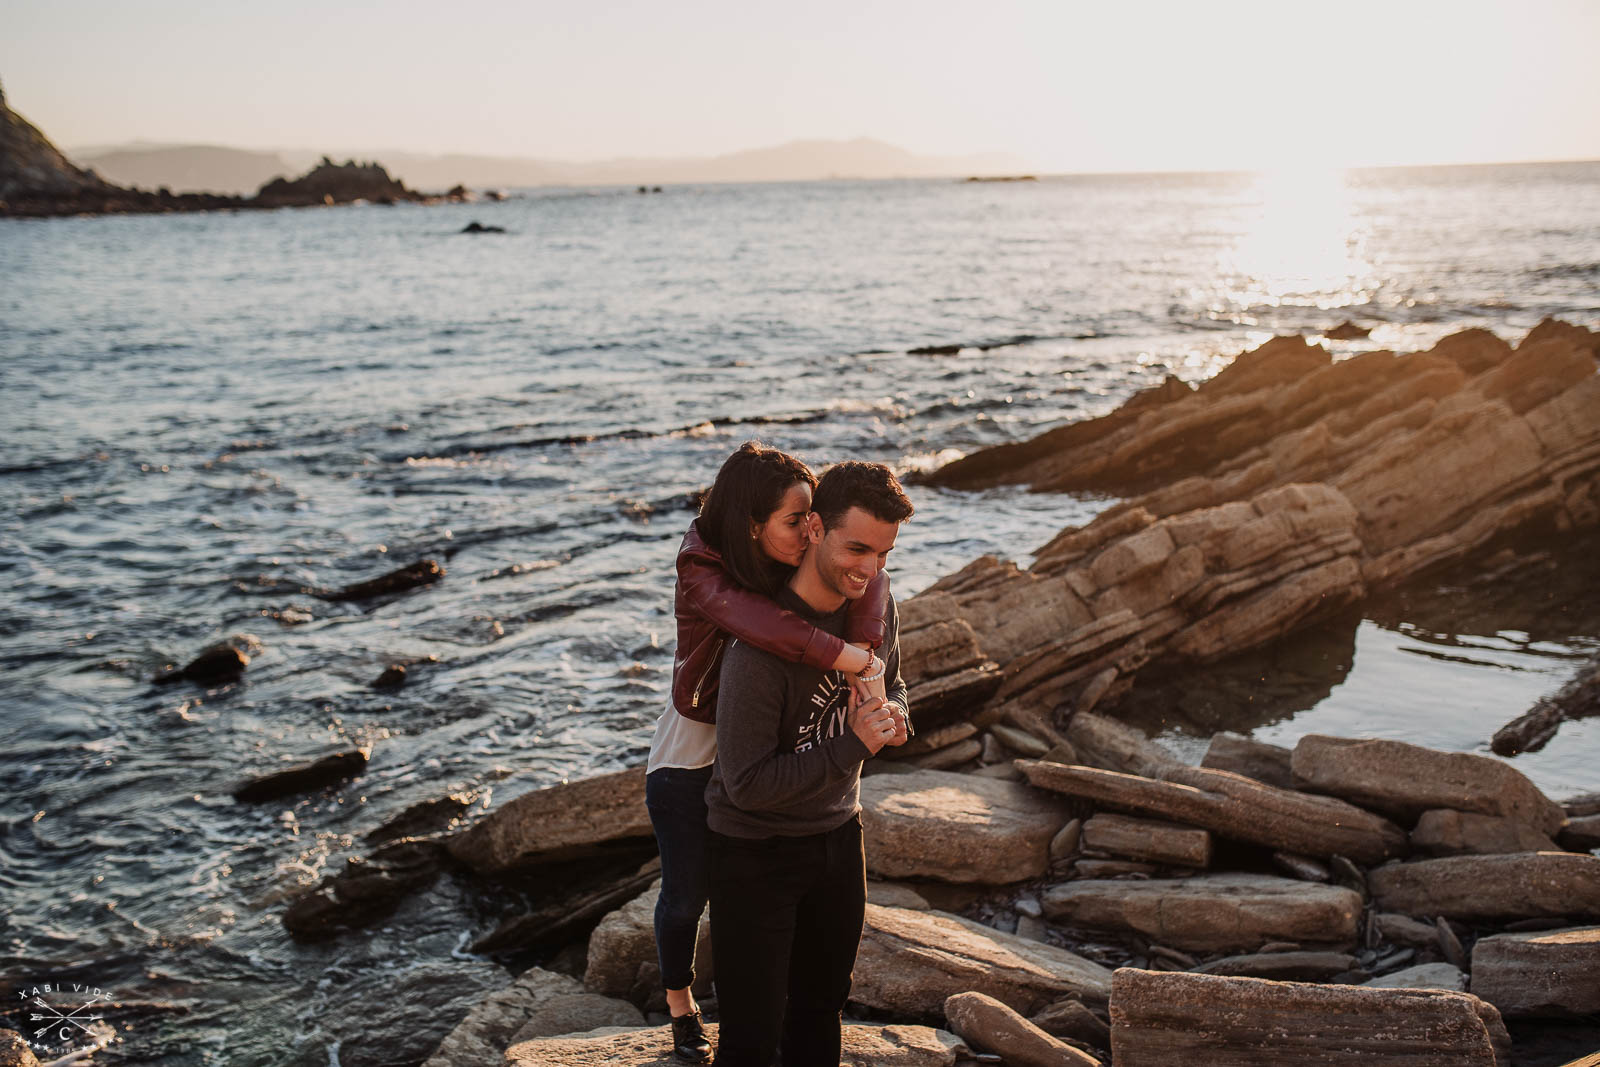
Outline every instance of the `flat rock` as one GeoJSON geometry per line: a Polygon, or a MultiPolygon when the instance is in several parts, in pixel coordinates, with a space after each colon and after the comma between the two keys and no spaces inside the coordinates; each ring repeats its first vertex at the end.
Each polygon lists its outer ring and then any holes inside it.
{"type": "Polygon", "coordinates": [[[1018,783],[933,770],[920,770],[905,774],[869,776],[861,782],[862,821],[865,833],[867,870],[883,878],[919,877],[957,883],[1003,884],[1042,876],[1048,866],[1050,842],[1068,820],[1067,805],[1057,797],[1018,783]]]}
{"type": "Polygon", "coordinates": [[[1299,740],[1290,764],[1298,787],[1335,796],[1410,821],[1430,809],[1448,809],[1517,819],[1549,836],[1559,831],[1566,814],[1521,773],[1499,759],[1463,752],[1445,752],[1389,739],[1351,739],[1312,734],[1299,740]]]}
{"type": "MultiPolygon", "coordinates": [[[[502,1060],[483,1060],[479,1064],[500,1064],[505,1067],[681,1067],[681,1062],[671,1056],[669,1031],[665,1026],[648,1029],[602,1028],[583,1034],[526,1041],[507,1049],[502,1060]]],[[[952,1067],[968,1053],[966,1047],[956,1035],[924,1026],[906,1025],[846,1024],[842,1030],[842,1063],[854,1067],[952,1067]]],[[[712,1044],[716,1046],[718,1026],[709,1023],[706,1028],[712,1044]]]]}
{"type": "Polygon", "coordinates": [[[1468,920],[1494,920],[1567,916],[1600,918],[1600,856],[1564,852],[1539,852],[1476,856],[1460,856],[1386,865],[1369,871],[1368,878],[1376,908],[1414,916],[1440,916],[1468,920]]]}
{"type": "Polygon", "coordinates": [[[1403,990],[1274,981],[1122,968],[1115,973],[1111,1006],[1113,1055],[1117,1067],[1169,1067],[1183,1063],[1245,1067],[1280,1067],[1285,1064],[1369,1067],[1495,1067],[1509,1062],[1509,1039],[1495,1009],[1469,994],[1432,990],[1403,990]]]}
{"type": "Polygon", "coordinates": [[[1295,788],[1291,768],[1291,750],[1230,732],[1224,732],[1213,735],[1200,766],[1240,774],[1283,789],[1295,788]]]}
{"type": "Polygon", "coordinates": [[[1210,864],[1212,849],[1211,834],[1205,830],[1162,821],[1102,813],[1093,816],[1083,824],[1081,842],[1083,849],[1150,862],[1202,868],[1210,864]]]}
{"type": "Polygon", "coordinates": [[[1000,1054],[1007,1064],[1014,1064],[1018,1067],[1098,1067],[1099,1060],[1065,1043],[1031,1023],[1005,1004],[981,993],[968,992],[953,995],[946,1000],[944,1010],[951,1029],[973,1048],[1000,1054]]]}
{"type": "Polygon", "coordinates": [[[422,1067],[477,1067],[484,1064],[499,1064],[509,1046],[533,1037],[619,1026],[642,1026],[645,1020],[637,1008],[625,1001],[586,992],[574,978],[534,967],[522,973],[510,986],[483,999],[445,1039],[422,1067]]]}
{"type": "Polygon", "coordinates": [[[1600,1017],[1600,925],[1525,933],[1508,933],[1479,938],[1472,951],[1472,993],[1494,1004],[1506,1016],[1600,1017]]]}
{"type": "Polygon", "coordinates": [[[1257,874],[1227,873],[1199,875],[1183,880],[1157,879],[1136,882],[1104,880],[1074,881],[1047,889],[1041,897],[1045,913],[1057,922],[1103,930],[1135,931],[1164,944],[1192,951],[1250,951],[1277,940],[1354,946],[1362,903],[1358,894],[1346,889],[1257,874]]]}
{"type": "MultiPolygon", "coordinates": [[[[583,987],[587,992],[622,998],[653,1010],[665,1010],[665,994],[662,986],[654,929],[654,914],[660,891],[659,879],[646,891],[602,919],[590,935],[583,987]]],[[[702,915],[695,958],[695,992],[702,996],[710,995],[713,972],[708,917],[702,915]]]]}
{"type": "Polygon", "coordinates": [[[876,1009],[919,1018],[938,1018],[949,995],[971,991],[984,993],[1027,1015],[1068,996],[1102,1003],[1110,991],[1110,970],[1066,950],[1008,934],[948,913],[887,908],[869,904],[850,999],[876,1009]]]}
{"type": "Polygon", "coordinates": [[[1482,854],[1542,851],[1558,851],[1558,846],[1549,836],[1519,819],[1457,811],[1452,809],[1433,809],[1422,813],[1410,835],[1413,850],[1436,855],[1482,854]]]}
{"type": "Polygon", "coordinates": [[[653,839],[653,831],[644,802],[645,767],[639,766],[618,772],[526,793],[493,810],[447,842],[453,857],[482,873],[496,873],[540,864],[605,854],[610,845],[653,839]]]}
{"type": "Polygon", "coordinates": [[[1088,767],[1020,760],[1016,763],[1033,785],[1211,830],[1218,834],[1288,852],[1314,856],[1342,855],[1369,864],[1407,852],[1406,833],[1387,820],[1337,799],[1279,789],[1229,772],[1179,765],[1151,768],[1152,778],[1088,767]]]}
{"type": "Polygon", "coordinates": [[[1310,951],[1284,951],[1229,956],[1188,969],[1195,973],[1262,978],[1278,980],[1315,982],[1327,980],[1356,968],[1356,958],[1346,953],[1310,951]]]}
{"type": "Polygon", "coordinates": [[[1459,968],[1444,961],[1413,966],[1362,982],[1365,987],[1414,989],[1423,988],[1440,989],[1465,992],[1468,986],[1467,975],[1459,968]]]}

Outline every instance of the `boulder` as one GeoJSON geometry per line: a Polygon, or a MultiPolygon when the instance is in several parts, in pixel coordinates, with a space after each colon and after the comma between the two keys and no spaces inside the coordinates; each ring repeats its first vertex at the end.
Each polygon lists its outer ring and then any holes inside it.
{"type": "Polygon", "coordinates": [[[636,1007],[624,1001],[586,992],[574,978],[535,967],[523,972],[510,986],[483,999],[443,1041],[422,1067],[474,1067],[501,1062],[509,1046],[536,1037],[619,1026],[640,1027],[646,1022],[636,1007]]]}
{"type": "Polygon", "coordinates": [[[1027,1015],[1068,996],[1102,1003],[1111,991],[1109,970],[1064,949],[1007,934],[948,913],[887,908],[868,903],[850,999],[873,1008],[912,1017],[937,1018],[947,997],[970,990],[984,993],[1027,1015]]]}
{"type": "Polygon", "coordinates": [[[1059,923],[1103,930],[1134,931],[1156,941],[1182,949],[1209,952],[1253,951],[1274,940],[1354,946],[1362,907],[1360,896],[1351,890],[1258,874],[1202,874],[1182,880],[1156,879],[1145,881],[1083,880],[1052,887],[1041,896],[1045,914],[1059,923]]]}
{"type": "Polygon", "coordinates": [[[154,684],[165,685],[180,681],[188,681],[207,686],[220,686],[238,681],[251,662],[253,654],[258,654],[262,647],[260,640],[251,634],[236,634],[202,649],[184,668],[164,671],[153,679],[154,684]]]}
{"type": "Polygon", "coordinates": [[[1466,974],[1452,963],[1440,962],[1413,966],[1362,982],[1366,987],[1413,989],[1423,988],[1440,989],[1465,992],[1468,984],[1466,974]]]}
{"type": "Polygon", "coordinates": [[[1600,1015],[1600,925],[1523,933],[1505,933],[1479,938],[1472,951],[1472,993],[1493,1004],[1506,1017],[1543,1016],[1593,1018],[1600,1015]]]}
{"type": "Polygon", "coordinates": [[[1166,822],[1103,813],[1092,816],[1082,826],[1081,845],[1088,852],[1114,855],[1161,864],[1170,864],[1201,868],[1209,866],[1212,848],[1211,836],[1208,831],[1166,822]]]}
{"type": "Polygon", "coordinates": [[[1475,856],[1460,856],[1385,865],[1368,872],[1375,908],[1414,916],[1436,915],[1465,920],[1496,920],[1567,916],[1600,918],[1600,857],[1566,852],[1539,852],[1475,856]]]}
{"type": "Polygon", "coordinates": [[[1114,807],[1132,810],[1207,829],[1221,835],[1280,850],[1313,856],[1343,855],[1367,864],[1406,853],[1406,834],[1387,820],[1336,799],[1283,790],[1228,772],[1178,765],[1155,769],[1151,778],[1085,767],[1021,760],[1016,763],[1032,784],[1114,807]]]}
{"type": "MultiPolygon", "coordinates": [[[[622,998],[654,1010],[665,1010],[665,996],[661,980],[654,929],[654,913],[661,885],[658,879],[649,889],[602,919],[589,937],[587,963],[582,986],[587,992],[622,998]]],[[[713,973],[708,917],[702,916],[695,956],[695,992],[702,996],[710,996],[713,973]]]]}
{"type": "Polygon", "coordinates": [[[1499,759],[1467,753],[1441,751],[1399,741],[1384,739],[1349,739],[1311,734],[1299,740],[1290,764],[1298,787],[1334,796],[1411,821],[1428,809],[1444,808],[1516,819],[1548,835],[1558,832],[1566,816],[1560,807],[1546,797],[1528,778],[1499,759]]]}
{"type": "Polygon", "coordinates": [[[496,873],[559,861],[603,854],[622,843],[653,840],[653,830],[644,802],[645,767],[639,767],[526,793],[493,810],[447,842],[452,856],[481,873],[496,873]]]}
{"type": "MultiPolygon", "coordinates": [[[[503,1060],[478,1061],[484,1064],[499,1063],[507,1067],[681,1067],[681,1062],[671,1055],[669,1031],[664,1026],[647,1029],[600,1028],[586,1033],[525,1041],[506,1049],[503,1060]]],[[[906,1025],[848,1024],[842,1027],[841,1063],[850,1067],[953,1067],[968,1051],[956,1035],[923,1026],[906,1025]]],[[[717,1042],[717,1024],[708,1024],[706,1029],[714,1048],[717,1042]]]]}
{"type": "Polygon", "coordinates": [[[1170,1067],[1174,1064],[1226,1064],[1230,1067],[1280,1067],[1284,1064],[1321,1064],[1337,1067],[1500,1067],[1509,1064],[1509,1039],[1495,1009],[1468,994],[1436,990],[1405,990],[1285,982],[1123,968],[1115,972],[1111,1005],[1112,1045],[1116,1067],[1170,1067]]]}
{"type": "Polygon", "coordinates": [[[1027,1020],[1005,1004],[981,993],[967,992],[953,995],[945,1001],[944,1011],[951,1029],[971,1047],[999,1054],[1007,1064],[1014,1064],[1018,1067],[1099,1067],[1099,1060],[1059,1040],[1027,1020]]]}
{"type": "Polygon", "coordinates": [[[1033,1015],[1029,1021],[1050,1034],[1099,1049],[1110,1050],[1110,1031],[1107,1023],[1081,1002],[1069,999],[1057,1002],[1042,1009],[1033,1015]]]}
{"type": "Polygon", "coordinates": [[[1456,811],[1452,809],[1434,809],[1422,813],[1410,835],[1410,841],[1414,850],[1435,855],[1488,854],[1539,851],[1558,851],[1558,846],[1547,835],[1518,819],[1456,811]]]}
{"type": "Polygon", "coordinates": [[[1022,784],[934,770],[919,770],[905,774],[868,776],[860,787],[867,870],[882,878],[920,877],[959,883],[1003,884],[1041,876],[1048,867],[1050,842],[1068,820],[1067,805],[1058,798],[1022,784]]]}

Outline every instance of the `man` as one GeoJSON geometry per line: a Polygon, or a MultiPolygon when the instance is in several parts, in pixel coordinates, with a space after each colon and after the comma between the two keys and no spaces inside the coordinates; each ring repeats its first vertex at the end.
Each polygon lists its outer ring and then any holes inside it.
{"type": "MultiPolygon", "coordinates": [[[[891,601],[882,653],[886,698],[859,697],[842,675],[783,660],[737,640],[725,653],[720,682],[716,762],[706,793],[710,834],[711,925],[720,1020],[717,1067],[769,1067],[781,1046],[783,1067],[839,1067],[841,1014],[847,999],[864,916],[866,889],[858,797],[861,764],[885,745],[906,740],[906,686],[899,674],[898,617],[891,601]]],[[[890,469],[880,464],[849,462],[829,468],[818,483],[807,525],[809,548],[778,602],[831,634],[843,632],[846,601],[859,598],[880,569],[913,508],[890,469]]]]}

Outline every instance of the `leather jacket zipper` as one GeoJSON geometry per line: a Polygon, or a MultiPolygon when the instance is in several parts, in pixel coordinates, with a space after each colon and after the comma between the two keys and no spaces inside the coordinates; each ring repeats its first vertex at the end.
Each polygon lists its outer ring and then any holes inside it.
{"type": "Polygon", "coordinates": [[[698,707],[703,687],[711,672],[718,662],[718,658],[724,640],[719,638],[710,658],[708,665],[698,681],[692,695],[691,707],[698,707]]]}

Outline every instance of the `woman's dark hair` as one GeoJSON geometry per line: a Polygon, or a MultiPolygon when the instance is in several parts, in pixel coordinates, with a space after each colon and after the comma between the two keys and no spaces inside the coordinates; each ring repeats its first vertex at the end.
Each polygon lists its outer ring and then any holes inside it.
{"type": "Polygon", "coordinates": [[[814,490],[818,479],[804,463],[785,452],[748,440],[725,461],[704,500],[696,526],[702,540],[721,554],[725,570],[740,586],[770,596],[775,595],[793,570],[769,558],[750,535],[750,524],[763,522],[777,510],[787,489],[802,482],[814,490]]]}

